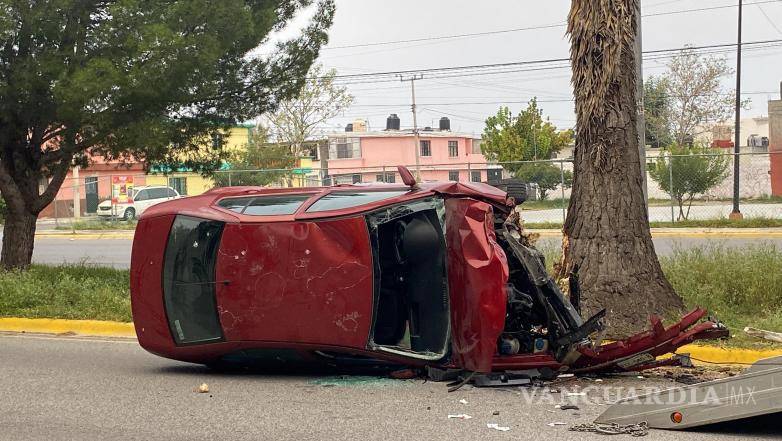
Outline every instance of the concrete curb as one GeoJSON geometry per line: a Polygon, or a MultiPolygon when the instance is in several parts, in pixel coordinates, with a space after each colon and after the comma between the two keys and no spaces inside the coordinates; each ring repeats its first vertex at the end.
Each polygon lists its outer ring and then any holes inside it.
{"type": "MultiPolygon", "coordinates": [[[[755,238],[782,238],[782,228],[773,228],[652,228],[651,233],[653,237],[708,237],[717,238],[724,237],[755,238]]],[[[559,229],[527,229],[528,232],[538,234],[542,237],[553,237],[562,236],[562,231],[559,229]]]]}
{"type": "Polygon", "coordinates": [[[99,231],[77,230],[76,233],[69,231],[60,231],[56,232],[52,231],[48,231],[36,232],[35,238],[50,238],[76,240],[97,239],[132,239],[134,236],[134,231],[128,230],[113,230],[99,231]]]}
{"type": "Polygon", "coordinates": [[[761,350],[734,348],[728,348],[690,344],[680,347],[677,353],[683,354],[689,354],[693,359],[693,363],[700,366],[717,363],[718,364],[751,364],[756,362],[761,359],[772,357],[782,356],[782,349],[775,349],[761,350]],[[700,360],[708,362],[707,364],[700,360]]]}
{"type": "MultiPolygon", "coordinates": [[[[136,337],[133,323],[127,323],[107,321],[85,320],[10,318],[0,318],[0,332],[8,332],[58,334],[71,333],[83,336],[94,336],[109,337],[132,338],[136,337]]],[[[694,358],[693,362],[697,365],[707,364],[697,360],[704,360],[713,364],[750,364],[764,358],[782,356],[782,349],[774,350],[758,350],[734,348],[725,348],[690,344],[680,348],[677,352],[690,354],[694,358]]]]}
{"type": "Polygon", "coordinates": [[[86,320],[44,319],[12,318],[0,318],[0,331],[11,332],[26,332],[35,333],[58,334],[70,333],[87,336],[119,337],[126,338],[136,338],[135,329],[133,323],[114,322],[110,321],[86,320]]]}

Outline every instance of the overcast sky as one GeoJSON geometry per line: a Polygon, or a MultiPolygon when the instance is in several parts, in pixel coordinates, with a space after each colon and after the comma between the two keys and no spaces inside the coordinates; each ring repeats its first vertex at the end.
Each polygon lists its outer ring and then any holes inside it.
{"type": "MultiPolygon", "coordinates": [[[[321,62],[343,74],[407,70],[559,58],[567,57],[569,48],[564,25],[571,2],[564,0],[533,1],[529,0],[337,0],[337,11],[328,46],[322,51],[321,62]],[[469,37],[356,47],[363,44],[541,26],[552,25],[548,28],[469,37]]],[[[574,118],[569,68],[550,70],[468,76],[443,79],[424,78],[416,83],[417,100],[419,104],[419,126],[436,126],[440,116],[449,116],[454,131],[482,133],[484,119],[505,102],[515,113],[526,106],[522,103],[536,95],[545,114],[560,128],[573,127],[574,118]]],[[[735,0],[642,0],[643,18],[643,45],[645,51],[736,42],[736,7],[676,14],[664,14],[671,11],[735,5],[735,0]]],[[[349,89],[356,98],[354,105],[344,115],[330,122],[324,131],[336,131],[355,118],[366,118],[373,129],[383,129],[388,113],[398,113],[405,128],[412,125],[410,106],[410,84],[396,81],[350,84],[349,89]]],[[[767,114],[767,99],[778,97],[782,72],[782,46],[745,51],[742,88],[752,98],[751,109],[745,113],[752,116],[767,114]]],[[[744,10],[744,42],[782,39],[782,1],[746,0],[744,10]]],[[[664,73],[666,60],[653,60],[644,63],[644,76],[664,73]]],[[[727,54],[728,63],[735,67],[735,53],[727,54]]],[[[731,88],[736,78],[726,78],[725,83],[731,88]]]]}

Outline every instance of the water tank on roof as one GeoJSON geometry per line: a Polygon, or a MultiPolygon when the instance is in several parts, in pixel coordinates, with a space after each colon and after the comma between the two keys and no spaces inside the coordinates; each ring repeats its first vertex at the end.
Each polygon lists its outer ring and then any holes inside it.
{"type": "Polygon", "coordinates": [[[449,118],[445,117],[441,117],[439,121],[439,130],[444,131],[450,131],[450,122],[449,118]]]}
{"type": "Polygon", "coordinates": [[[390,114],[387,119],[386,128],[386,130],[400,130],[400,118],[396,115],[398,114],[390,114]]]}
{"type": "Polygon", "coordinates": [[[353,132],[353,125],[352,123],[348,123],[345,128],[345,132],[353,132]]]}
{"type": "Polygon", "coordinates": [[[362,119],[355,119],[353,123],[353,131],[356,132],[366,132],[367,130],[367,124],[366,120],[362,119]]]}

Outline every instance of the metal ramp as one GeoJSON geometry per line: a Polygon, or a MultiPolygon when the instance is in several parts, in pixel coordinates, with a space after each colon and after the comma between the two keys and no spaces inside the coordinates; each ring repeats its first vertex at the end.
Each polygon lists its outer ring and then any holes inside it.
{"type": "Polygon", "coordinates": [[[686,429],[720,422],[736,420],[755,416],[778,413],[782,416],[782,357],[774,357],[758,361],[738,376],[676,388],[624,399],[612,405],[596,419],[595,423],[637,424],[645,421],[650,428],[667,429],[686,429]]]}

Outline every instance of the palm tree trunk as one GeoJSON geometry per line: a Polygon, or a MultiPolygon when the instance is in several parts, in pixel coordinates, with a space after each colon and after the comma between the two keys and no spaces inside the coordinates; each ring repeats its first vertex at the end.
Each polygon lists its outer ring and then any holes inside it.
{"type": "Polygon", "coordinates": [[[652,243],[643,195],[643,184],[638,146],[634,41],[636,34],[637,0],[573,0],[569,21],[574,92],[576,97],[577,131],[574,159],[574,178],[568,214],[564,227],[562,276],[578,269],[583,309],[588,314],[603,308],[608,309],[608,328],[614,337],[646,328],[650,314],[682,309],[683,303],[663,274],[652,243]]]}

